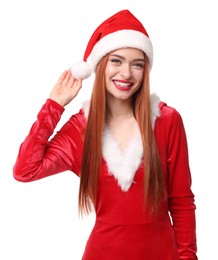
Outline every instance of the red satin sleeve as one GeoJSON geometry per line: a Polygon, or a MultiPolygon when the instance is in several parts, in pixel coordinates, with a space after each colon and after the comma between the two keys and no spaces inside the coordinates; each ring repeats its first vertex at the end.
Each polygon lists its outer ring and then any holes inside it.
{"type": "Polygon", "coordinates": [[[177,242],[179,256],[179,260],[196,260],[197,258],[196,251],[197,253],[196,240],[196,227],[195,210],[196,208],[194,200],[194,195],[191,189],[191,174],[189,164],[188,148],[186,135],[183,121],[179,113],[174,109],[164,105],[161,110],[162,115],[158,121],[159,126],[157,131],[158,143],[162,153],[164,169],[168,191],[169,198],[168,201],[168,207],[172,220],[173,227],[175,231],[177,242]],[[165,154],[163,154],[163,150],[165,150],[165,154]],[[165,147],[165,149],[161,148],[165,147]]]}
{"type": "Polygon", "coordinates": [[[56,126],[59,121],[64,110],[64,108],[52,100],[48,99],[39,112],[36,121],[32,126],[29,133],[21,145],[19,151],[13,170],[13,174],[15,179],[22,182],[28,182],[33,181],[55,174],[65,171],[70,170],[78,174],[80,170],[82,149],[83,147],[83,136],[82,131],[85,123],[82,110],[81,112],[71,117],[59,131],[49,140],[53,133],[56,126]]]}

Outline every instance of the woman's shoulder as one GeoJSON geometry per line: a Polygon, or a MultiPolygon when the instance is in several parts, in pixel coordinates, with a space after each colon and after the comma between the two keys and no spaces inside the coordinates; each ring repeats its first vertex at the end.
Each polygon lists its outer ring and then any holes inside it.
{"type": "Polygon", "coordinates": [[[86,118],[84,109],[82,107],[77,111],[79,112],[77,112],[72,115],[71,116],[69,120],[69,122],[70,122],[79,126],[80,125],[85,125],[86,123],[86,118]]]}
{"type": "Polygon", "coordinates": [[[85,127],[86,125],[89,111],[89,107],[90,101],[84,101],[81,105],[81,106],[76,113],[72,114],[69,120],[68,121],[69,124],[79,127],[85,127]]]}
{"type": "Polygon", "coordinates": [[[160,113],[159,118],[158,116],[157,121],[159,124],[160,127],[161,125],[165,128],[177,128],[184,127],[182,117],[179,111],[174,107],[167,104],[166,102],[160,101],[159,105],[160,113]]]}
{"type": "Polygon", "coordinates": [[[168,119],[176,117],[174,118],[181,118],[181,116],[179,112],[176,108],[169,105],[166,102],[160,101],[159,106],[160,111],[160,115],[159,117],[164,119],[165,117],[165,119],[169,118],[168,119]]]}
{"type": "Polygon", "coordinates": [[[177,109],[169,105],[165,102],[161,100],[159,96],[155,93],[152,93],[150,96],[151,110],[151,118],[153,128],[156,121],[167,122],[181,121],[182,119],[180,114],[177,110],[177,109]]]}

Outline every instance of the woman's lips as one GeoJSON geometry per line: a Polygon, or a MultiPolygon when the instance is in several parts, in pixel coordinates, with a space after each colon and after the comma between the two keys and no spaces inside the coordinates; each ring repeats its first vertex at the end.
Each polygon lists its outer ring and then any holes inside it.
{"type": "Polygon", "coordinates": [[[115,80],[113,80],[113,82],[116,88],[122,91],[129,91],[133,85],[133,83],[121,81],[115,80]]]}

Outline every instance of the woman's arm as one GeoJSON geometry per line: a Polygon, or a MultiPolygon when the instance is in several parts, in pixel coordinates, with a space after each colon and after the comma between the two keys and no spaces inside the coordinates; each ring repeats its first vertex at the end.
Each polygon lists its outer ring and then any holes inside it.
{"type": "Polygon", "coordinates": [[[53,138],[49,141],[50,136],[52,135],[56,125],[60,118],[64,108],[52,100],[48,99],[46,103],[43,106],[38,115],[37,120],[33,125],[28,135],[20,147],[16,162],[13,169],[14,178],[19,181],[25,182],[37,180],[54,174],[68,170],[71,170],[79,175],[81,157],[83,146],[84,116],[81,112],[71,117],[69,121],[65,123],[61,130],[57,132],[53,138]]]}
{"type": "Polygon", "coordinates": [[[33,125],[28,135],[20,147],[16,162],[13,169],[14,178],[20,181],[31,181],[45,177],[62,171],[69,170],[78,171],[78,163],[75,162],[77,146],[74,140],[77,140],[80,133],[80,127],[78,127],[79,121],[72,117],[58,133],[54,137],[51,141],[49,139],[53,133],[56,126],[59,121],[64,109],[63,107],[69,103],[77,94],[81,86],[81,81],[74,79],[69,71],[65,71],[61,76],[52,90],[49,98],[38,114],[36,122],[33,125]]]}
{"type": "Polygon", "coordinates": [[[176,110],[172,109],[170,115],[168,133],[167,157],[168,179],[169,205],[169,211],[171,215],[174,228],[177,240],[179,259],[196,260],[197,258],[196,254],[197,250],[196,241],[196,229],[195,210],[196,208],[194,200],[194,195],[191,189],[191,175],[189,166],[188,149],[186,135],[182,119],[180,115],[176,110]]]}

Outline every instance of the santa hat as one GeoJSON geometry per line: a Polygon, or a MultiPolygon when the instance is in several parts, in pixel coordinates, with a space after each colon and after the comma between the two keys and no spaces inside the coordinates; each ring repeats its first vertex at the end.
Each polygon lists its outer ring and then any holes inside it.
{"type": "Polygon", "coordinates": [[[147,32],[141,22],[128,10],[122,10],[112,16],[106,20],[95,30],[90,39],[88,43],[84,54],[83,61],[76,63],[71,67],[71,71],[74,77],[78,79],[80,78],[84,79],[89,77],[93,71],[95,73],[96,67],[101,59],[110,52],[120,48],[124,48],[129,47],[136,48],[141,50],[148,56],[150,68],[152,67],[153,59],[153,48],[147,32]],[[88,59],[90,60],[88,64],[88,59]]]}

